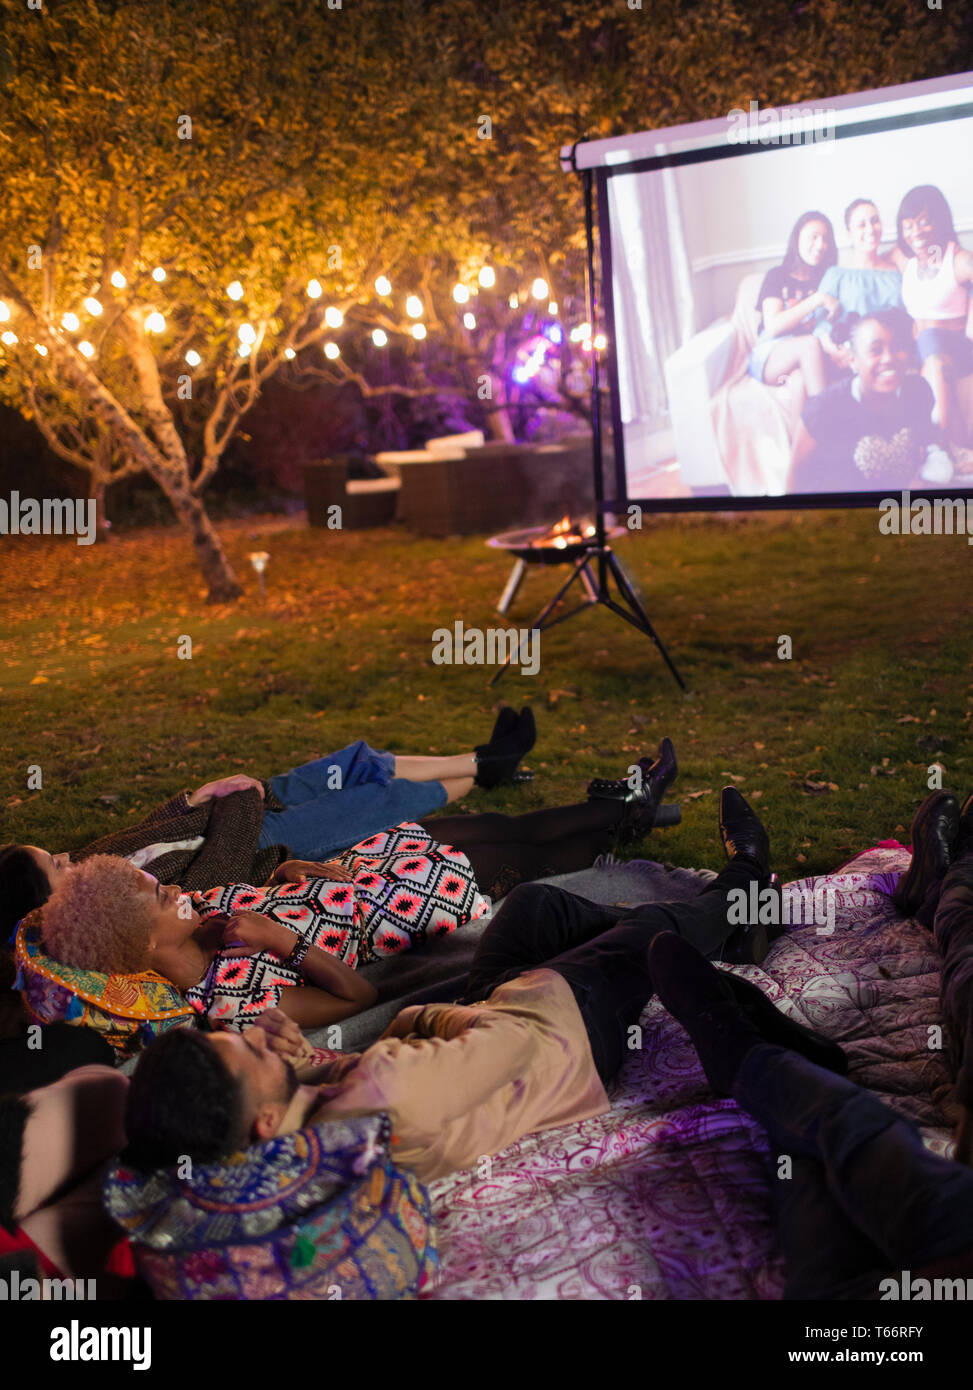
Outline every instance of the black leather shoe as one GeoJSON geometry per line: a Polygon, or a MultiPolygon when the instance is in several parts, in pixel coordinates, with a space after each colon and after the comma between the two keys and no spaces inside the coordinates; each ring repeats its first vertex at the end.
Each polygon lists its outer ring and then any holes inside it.
{"type": "Polygon", "coordinates": [[[616,838],[619,845],[636,842],[652,829],[664,794],[678,773],[678,762],[673,744],[667,737],[660,742],[655,760],[641,759],[638,765],[642,775],[638,787],[633,790],[626,779],[595,779],[588,787],[588,799],[608,799],[624,803],[625,811],[618,827],[616,838]]]}
{"type": "Polygon", "coordinates": [[[944,877],[951,862],[960,826],[960,809],[957,797],[949,791],[937,791],[930,794],[919,807],[912,822],[912,858],[908,869],[899,879],[893,895],[893,900],[898,911],[903,917],[912,917],[922,904],[930,887],[944,877]]]}
{"type": "Polygon", "coordinates": [[[732,786],[725,786],[721,792],[719,818],[719,828],[727,858],[732,860],[738,857],[745,858],[759,868],[761,880],[770,877],[770,849],[768,836],[762,822],[738,790],[732,786]]]}

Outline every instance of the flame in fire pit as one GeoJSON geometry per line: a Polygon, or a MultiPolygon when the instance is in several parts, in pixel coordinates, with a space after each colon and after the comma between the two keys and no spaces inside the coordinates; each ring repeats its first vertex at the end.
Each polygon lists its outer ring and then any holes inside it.
{"type": "Polygon", "coordinates": [[[545,534],[534,539],[531,543],[533,547],[550,547],[563,549],[570,545],[578,544],[596,534],[596,528],[587,517],[576,523],[572,521],[569,515],[565,515],[561,520],[553,524],[545,534]]]}

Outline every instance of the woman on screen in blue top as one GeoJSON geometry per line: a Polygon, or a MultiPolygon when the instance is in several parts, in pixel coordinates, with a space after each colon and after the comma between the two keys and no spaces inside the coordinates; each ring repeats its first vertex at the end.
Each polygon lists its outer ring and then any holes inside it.
{"type": "Polygon", "coordinates": [[[837,299],[818,288],[825,272],[837,263],[837,251],[832,224],[824,214],[813,210],[801,215],[790,234],[783,262],[766,273],[758,298],[762,329],[748,359],[748,372],[758,380],[774,386],[797,367],[801,369],[807,396],[812,397],[824,390],[827,380],[825,347],[814,331],[818,323],[837,314],[839,307],[837,299]]]}
{"type": "Polygon", "coordinates": [[[882,223],[876,204],[869,199],[860,197],[851,202],[845,212],[844,220],[851,239],[850,264],[843,266],[833,265],[823,275],[819,287],[821,292],[836,299],[840,306],[837,318],[820,322],[815,330],[825,351],[837,368],[851,371],[852,353],[849,344],[841,342],[843,327],[854,319],[879,311],[902,308],[902,286],[901,269],[897,262],[897,248],[887,254],[881,253],[882,223]]]}

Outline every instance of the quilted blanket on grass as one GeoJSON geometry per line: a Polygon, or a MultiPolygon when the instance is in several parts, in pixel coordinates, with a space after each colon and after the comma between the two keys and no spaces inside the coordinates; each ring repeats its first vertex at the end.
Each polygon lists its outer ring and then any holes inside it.
{"type": "MultiPolygon", "coordinates": [[[[772,1222],[766,1133],[731,1101],[712,1098],[687,1035],[654,999],[643,1013],[643,1049],[633,1052],[610,1096],[612,1109],[603,1117],[522,1139],[494,1158],[487,1171],[466,1171],[438,1181],[430,1189],[440,1229],[441,1268],[433,1299],[771,1299],[779,1297],[784,1279],[772,1222]]],[[[928,933],[913,922],[900,920],[881,887],[909,863],[906,849],[879,847],[859,856],[834,875],[798,883],[795,888],[833,890],[836,921],[830,936],[813,925],[790,927],[760,967],[738,967],[779,1005],[839,1041],[848,1053],[851,1077],[918,1124],[931,1148],[945,1153],[952,1120],[947,1072],[930,1027],[938,1022],[938,958],[928,933]]]]}

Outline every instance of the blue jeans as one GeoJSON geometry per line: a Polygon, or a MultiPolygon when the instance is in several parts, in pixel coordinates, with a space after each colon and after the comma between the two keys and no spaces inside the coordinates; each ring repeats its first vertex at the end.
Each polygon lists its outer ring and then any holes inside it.
{"type": "Polygon", "coordinates": [[[405,821],[416,821],[447,804],[448,791],[440,781],[416,782],[394,777],[394,754],[375,750],[360,740],[338,751],[270,779],[271,790],[285,806],[285,811],[265,813],[258,843],[259,848],[284,843],[295,858],[325,859],[381,831],[405,821]]]}
{"type": "Polygon", "coordinates": [[[967,1273],[973,1274],[973,1170],[928,1152],[916,1128],[859,1086],[773,1044],[753,1047],[740,1067],[733,1093],[735,1100],[768,1131],[779,1236],[787,1265],[786,1299],[879,1298],[879,1281],[907,1270],[913,1273],[950,1257],[966,1256],[967,1273]],[[780,1158],[791,1158],[790,1177],[781,1176],[780,1158]]]}

